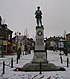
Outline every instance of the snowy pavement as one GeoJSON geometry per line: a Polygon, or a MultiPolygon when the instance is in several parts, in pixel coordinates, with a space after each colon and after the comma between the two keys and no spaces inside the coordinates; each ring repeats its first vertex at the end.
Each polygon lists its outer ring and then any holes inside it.
{"type": "MultiPolygon", "coordinates": [[[[31,62],[31,61],[33,57],[33,50],[32,53],[28,55],[21,55],[21,57],[18,63],[18,65],[16,60],[17,56],[16,55],[12,55],[11,57],[10,55],[3,57],[5,58],[0,58],[0,79],[70,79],[70,68],[67,67],[67,62],[66,61],[67,59],[65,55],[62,55],[63,61],[63,62],[61,65],[59,53],[61,52],[57,51],[59,52],[48,51],[47,56],[48,56],[47,59],[49,62],[53,63],[57,66],[61,66],[65,68],[67,70],[65,71],[48,71],[42,72],[42,74],[39,73],[41,72],[28,72],[16,71],[12,71],[17,67],[23,67],[23,65],[29,62],[31,62]],[[5,74],[2,74],[3,70],[3,66],[2,68],[3,64],[2,66],[3,61],[5,61],[5,74]],[[11,68],[11,63],[10,65],[11,61],[11,59],[12,57],[14,62],[13,65],[15,67],[11,68]]],[[[70,60],[70,55],[68,55],[69,57],[70,60]]],[[[69,65],[70,67],[70,62],[69,65]]]]}

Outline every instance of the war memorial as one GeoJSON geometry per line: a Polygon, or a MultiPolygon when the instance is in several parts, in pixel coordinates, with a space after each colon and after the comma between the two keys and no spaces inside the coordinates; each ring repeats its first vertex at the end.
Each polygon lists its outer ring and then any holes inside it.
{"type": "Polygon", "coordinates": [[[63,67],[56,66],[52,63],[49,63],[47,59],[46,54],[44,43],[44,26],[42,24],[42,13],[39,6],[38,8],[37,6],[37,9],[35,13],[36,23],[37,23],[36,30],[36,38],[35,45],[34,54],[33,58],[31,62],[24,65],[22,69],[24,71],[39,71],[41,67],[42,72],[43,71],[58,71],[63,67]]]}

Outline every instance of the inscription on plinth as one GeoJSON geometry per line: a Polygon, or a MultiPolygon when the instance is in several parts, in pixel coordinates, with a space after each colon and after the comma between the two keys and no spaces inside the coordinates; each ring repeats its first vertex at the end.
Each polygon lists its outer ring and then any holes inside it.
{"type": "Polygon", "coordinates": [[[35,46],[35,50],[45,50],[44,45],[44,27],[42,26],[37,26],[36,29],[36,37],[35,46]]]}

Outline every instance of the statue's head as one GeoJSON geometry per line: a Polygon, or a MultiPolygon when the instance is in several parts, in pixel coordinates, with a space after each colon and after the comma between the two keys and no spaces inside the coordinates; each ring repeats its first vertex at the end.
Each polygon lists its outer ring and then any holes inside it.
{"type": "Polygon", "coordinates": [[[39,11],[40,7],[40,6],[37,7],[39,11]]]}

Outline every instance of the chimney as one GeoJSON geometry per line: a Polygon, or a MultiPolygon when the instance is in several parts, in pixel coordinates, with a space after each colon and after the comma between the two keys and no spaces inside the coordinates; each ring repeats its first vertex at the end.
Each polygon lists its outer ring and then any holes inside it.
{"type": "Polygon", "coordinates": [[[7,28],[7,24],[2,24],[2,28],[7,28]]]}

